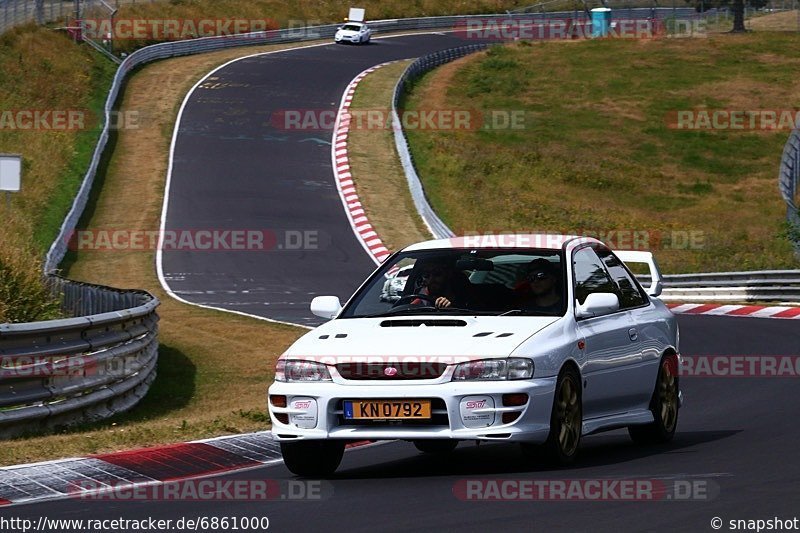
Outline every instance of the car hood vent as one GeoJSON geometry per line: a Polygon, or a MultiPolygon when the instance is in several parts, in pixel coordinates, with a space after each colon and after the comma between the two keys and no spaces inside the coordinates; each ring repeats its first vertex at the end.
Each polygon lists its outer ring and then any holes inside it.
{"type": "Polygon", "coordinates": [[[380,327],[418,327],[422,326],[431,327],[464,327],[468,324],[465,320],[451,319],[418,319],[406,320],[385,320],[380,323],[380,327]]]}
{"type": "MultiPolygon", "coordinates": [[[[481,332],[477,333],[472,337],[486,337],[494,334],[495,333],[490,331],[488,332],[481,332]]],[[[507,332],[503,333],[500,333],[496,335],[495,334],[495,338],[499,338],[508,337],[513,335],[513,333],[507,332]]]]}

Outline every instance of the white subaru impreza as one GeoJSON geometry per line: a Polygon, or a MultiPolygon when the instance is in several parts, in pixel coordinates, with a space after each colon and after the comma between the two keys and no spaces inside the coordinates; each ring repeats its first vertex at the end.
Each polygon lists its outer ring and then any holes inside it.
{"type": "Polygon", "coordinates": [[[402,439],[412,441],[422,453],[447,453],[463,440],[520,442],[528,455],[545,455],[561,465],[573,461],[583,435],[626,426],[636,442],[664,442],[673,438],[682,401],[678,380],[679,352],[677,319],[658,298],[662,277],[650,252],[614,252],[594,238],[556,235],[485,235],[423,242],[408,247],[388,258],[342,307],[336,296],[316,297],[311,304],[311,312],[330,321],[299,338],[279,359],[267,399],[274,436],[280,443],[285,464],[295,474],[312,477],[332,474],[340,463],[347,441],[402,439]],[[400,297],[390,302],[380,296],[387,279],[401,269],[410,270],[400,297]],[[644,290],[624,262],[646,263],[652,281],[644,290]]]}

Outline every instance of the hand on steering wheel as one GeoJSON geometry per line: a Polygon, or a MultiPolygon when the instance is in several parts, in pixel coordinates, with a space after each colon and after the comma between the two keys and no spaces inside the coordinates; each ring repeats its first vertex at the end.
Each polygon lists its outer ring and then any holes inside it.
{"type": "Polygon", "coordinates": [[[416,293],[414,294],[410,294],[403,296],[395,302],[395,306],[399,305],[405,300],[412,300],[417,299],[424,300],[431,303],[434,307],[439,308],[446,308],[451,306],[452,302],[444,296],[436,297],[429,295],[416,293]]]}

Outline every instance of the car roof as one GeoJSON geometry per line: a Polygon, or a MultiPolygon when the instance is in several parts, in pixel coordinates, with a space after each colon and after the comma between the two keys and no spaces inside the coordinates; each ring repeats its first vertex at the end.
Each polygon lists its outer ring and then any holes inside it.
{"type": "Polygon", "coordinates": [[[527,248],[560,250],[571,241],[601,243],[597,239],[573,235],[549,234],[479,234],[481,235],[458,236],[450,238],[431,240],[413,244],[405,248],[404,251],[413,251],[437,249],[459,249],[463,248],[474,249],[519,248],[527,248]]]}

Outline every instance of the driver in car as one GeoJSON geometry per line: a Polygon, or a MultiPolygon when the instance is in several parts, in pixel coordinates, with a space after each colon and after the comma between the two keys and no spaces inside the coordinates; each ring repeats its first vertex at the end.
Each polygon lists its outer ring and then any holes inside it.
{"type": "Polygon", "coordinates": [[[424,265],[417,278],[418,288],[415,294],[430,296],[430,298],[417,298],[411,301],[411,305],[432,305],[439,309],[454,306],[459,307],[461,302],[460,291],[457,283],[458,277],[463,275],[445,263],[430,263],[424,265]]]}

